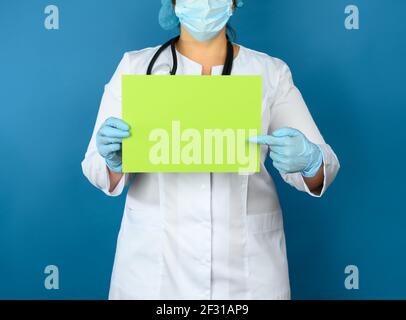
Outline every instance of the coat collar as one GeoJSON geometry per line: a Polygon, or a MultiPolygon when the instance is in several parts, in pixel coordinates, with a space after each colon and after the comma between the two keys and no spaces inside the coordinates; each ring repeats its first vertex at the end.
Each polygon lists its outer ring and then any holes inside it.
{"type": "MultiPolygon", "coordinates": [[[[176,51],[178,62],[178,66],[177,75],[201,75],[203,67],[202,65],[194,61],[183,55],[178,51],[176,51]]],[[[170,48],[169,48],[162,54],[162,58],[156,64],[153,74],[168,74],[171,68],[172,64],[172,54],[170,48]]],[[[218,65],[212,67],[212,75],[221,75],[224,67],[224,65],[218,65]]],[[[240,50],[237,56],[234,60],[234,66],[238,64],[238,62],[243,54],[243,48],[244,47],[240,46],[240,50]]]]}

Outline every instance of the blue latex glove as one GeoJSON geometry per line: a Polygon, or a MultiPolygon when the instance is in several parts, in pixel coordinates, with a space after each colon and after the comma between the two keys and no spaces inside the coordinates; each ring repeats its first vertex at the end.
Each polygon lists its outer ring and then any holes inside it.
{"type": "Polygon", "coordinates": [[[305,177],[314,177],[318,172],[323,162],[323,156],[319,147],[308,140],[303,133],[296,129],[290,128],[282,128],[272,133],[270,136],[260,136],[248,139],[252,143],[256,143],[270,146],[270,156],[273,161],[274,167],[282,174],[299,172],[305,177]]]}
{"type": "Polygon", "coordinates": [[[111,171],[118,173],[122,172],[122,139],[130,136],[130,127],[123,121],[113,117],[109,117],[103,124],[100,128],[97,134],[96,139],[96,143],[99,154],[105,159],[107,165],[111,171]]]}

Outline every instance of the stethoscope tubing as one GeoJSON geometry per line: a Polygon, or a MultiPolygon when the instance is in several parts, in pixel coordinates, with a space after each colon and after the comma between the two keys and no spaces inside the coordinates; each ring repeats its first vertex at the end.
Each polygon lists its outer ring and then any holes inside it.
{"type": "MultiPolygon", "coordinates": [[[[176,43],[180,38],[180,36],[176,36],[165,43],[158,49],[151,60],[147,70],[147,75],[152,75],[153,68],[159,58],[165,49],[166,50],[170,45],[172,55],[173,65],[169,75],[176,75],[177,70],[178,66],[178,62],[176,50],[176,43]]],[[[233,46],[231,42],[227,36],[227,52],[226,59],[223,70],[222,75],[231,75],[233,65],[234,53],[233,46]]]]}

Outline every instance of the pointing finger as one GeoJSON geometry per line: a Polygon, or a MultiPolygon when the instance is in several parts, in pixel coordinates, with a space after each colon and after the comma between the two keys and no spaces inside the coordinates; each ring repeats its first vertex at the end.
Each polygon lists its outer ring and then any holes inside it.
{"type": "Polygon", "coordinates": [[[248,140],[250,143],[264,145],[270,145],[271,143],[271,137],[266,135],[264,136],[262,136],[250,137],[248,140]]]}

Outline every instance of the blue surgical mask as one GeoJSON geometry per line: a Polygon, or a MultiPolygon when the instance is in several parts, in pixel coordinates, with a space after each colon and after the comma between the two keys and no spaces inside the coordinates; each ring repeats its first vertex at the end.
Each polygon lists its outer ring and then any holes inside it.
{"type": "Polygon", "coordinates": [[[210,40],[217,36],[219,33],[226,25],[233,13],[232,10],[232,6],[233,0],[176,0],[175,12],[181,23],[192,36],[197,40],[202,42],[210,40]]]}

